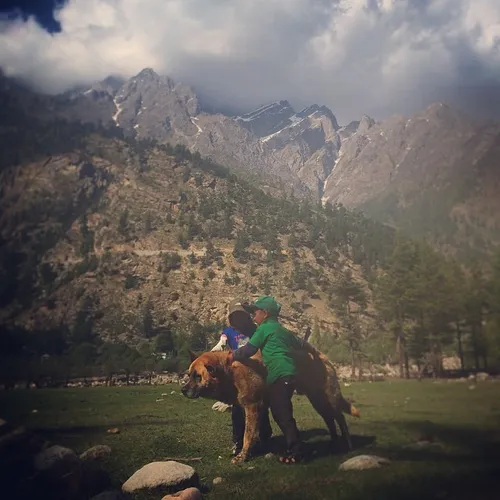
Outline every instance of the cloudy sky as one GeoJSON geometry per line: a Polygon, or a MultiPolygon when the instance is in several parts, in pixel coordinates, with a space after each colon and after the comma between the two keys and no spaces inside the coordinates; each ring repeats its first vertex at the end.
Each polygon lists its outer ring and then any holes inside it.
{"type": "Polygon", "coordinates": [[[5,14],[0,18],[0,65],[6,74],[24,78],[45,92],[59,92],[78,84],[87,84],[111,74],[131,76],[147,66],[189,84],[207,101],[231,111],[244,111],[273,100],[287,99],[297,108],[313,103],[327,104],[343,124],[366,113],[379,119],[394,113],[411,113],[434,101],[439,100],[500,116],[500,0],[69,0],[60,3],[51,16],[53,0],[18,0],[9,4],[37,16],[5,14]]]}

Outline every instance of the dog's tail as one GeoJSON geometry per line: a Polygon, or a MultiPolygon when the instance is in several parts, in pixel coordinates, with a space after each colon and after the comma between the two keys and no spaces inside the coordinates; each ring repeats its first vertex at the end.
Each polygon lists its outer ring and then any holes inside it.
{"type": "Polygon", "coordinates": [[[341,410],[345,413],[358,418],[361,416],[359,411],[354,405],[343,398],[342,397],[341,404],[341,410]]]}

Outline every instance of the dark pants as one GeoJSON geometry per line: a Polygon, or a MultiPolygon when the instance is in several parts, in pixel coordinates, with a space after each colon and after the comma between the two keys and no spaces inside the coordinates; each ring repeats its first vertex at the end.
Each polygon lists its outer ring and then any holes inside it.
{"type": "MultiPolygon", "coordinates": [[[[233,443],[240,447],[242,447],[245,429],[245,413],[243,408],[238,405],[233,405],[231,415],[232,419],[233,443]]],[[[264,406],[259,417],[259,436],[261,442],[266,442],[272,437],[272,429],[270,424],[268,410],[267,406],[264,406]]]]}
{"type": "Polygon", "coordinates": [[[274,419],[283,433],[287,444],[287,452],[294,454],[298,454],[301,450],[301,445],[299,433],[293,414],[293,407],[291,402],[295,388],[294,377],[288,376],[280,378],[268,386],[268,402],[274,419]]]}

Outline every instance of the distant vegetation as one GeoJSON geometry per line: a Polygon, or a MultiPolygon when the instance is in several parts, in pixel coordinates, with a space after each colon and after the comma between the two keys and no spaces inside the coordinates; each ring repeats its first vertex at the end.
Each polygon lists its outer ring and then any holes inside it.
{"type": "MultiPolygon", "coordinates": [[[[328,297],[328,307],[336,313],[339,323],[338,331],[322,331],[319,321],[312,321],[312,342],[338,362],[351,363],[354,376],[360,366],[391,361],[399,362],[401,377],[407,377],[412,361],[428,373],[442,374],[441,359],[444,354],[458,354],[463,367],[486,369],[500,365],[500,255],[489,265],[473,263],[467,268],[435,251],[423,242],[403,237],[390,228],[337,204],[316,204],[293,195],[274,197],[235,176],[226,168],[179,145],[160,145],[152,141],[123,138],[120,129],[55,122],[42,128],[27,126],[17,138],[4,134],[2,140],[13,140],[14,148],[2,160],[5,166],[44,156],[86,147],[86,136],[95,133],[124,141],[138,158],[141,172],[148,173],[150,151],[160,150],[184,166],[182,177],[184,184],[193,179],[195,188],[187,186],[179,193],[178,211],[167,214],[168,223],[175,228],[179,248],[187,249],[192,242],[205,242],[206,255],[183,258],[175,251],[164,254],[161,269],[166,284],[171,271],[187,266],[191,269],[208,269],[206,281],[214,278],[216,269],[224,268],[220,250],[213,242],[217,239],[227,240],[233,247],[232,254],[247,275],[258,277],[258,284],[248,288],[248,293],[277,293],[278,278],[284,278],[289,291],[302,292],[302,300],[292,303],[292,309],[301,314],[308,306],[307,301],[321,293],[328,297]],[[212,196],[203,186],[203,172],[227,182],[227,191],[224,196],[212,196]],[[308,249],[314,256],[314,262],[301,259],[301,249],[308,249]],[[360,267],[360,277],[351,272],[352,264],[360,267]],[[265,249],[265,255],[255,249],[256,243],[265,249]],[[283,277],[283,262],[291,264],[283,277]]],[[[146,302],[137,313],[137,328],[143,339],[139,345],[109,344],[99,339],[93,330],[97,315],[104,314],[82,289],[82,306],[74,323],[49,331],[36,327],[30,332],[12,328],[2,334],[0,379],[7,382],[21,376],[34,380],[89,374],[133,373],[139,371],[185,369],[187,348],[207,350],[216,339],[221,325],[178,324],[155,325],[150,305],[146,302]],[[157,352],[166,353],[166,360],[154,356],[157,352]]],[[[0,298],[4,307],[15,301],[28,305],[30,300],[52,291],[57,271],[39,261],[44,249],[56,243],[59,234],[42,244],[40,252],[28,255],[9,252],[6,245],[0,246],[1,271],[0,298]]],[[[88,272],[106,275],[107,257],[93,254],[94,237],[84,212],[72,214],[78,219],[82,241],[79,250],[83,260],[67,280],[88,272]]],[[[127,210],[119,215],[116,231],[126,240],[137,236],[137,227],[127,210]]],[[[155,214],[148,211],[141,222],[141,231],[147,235],[155,227],[155,214]]],[[[233,269],[224,269],[224,281],[227,286],[239,285],[241,278],[233,269]]],[[[141,286],[135,274],[126,274],[123,289],[133,290],[141,286]]]]}

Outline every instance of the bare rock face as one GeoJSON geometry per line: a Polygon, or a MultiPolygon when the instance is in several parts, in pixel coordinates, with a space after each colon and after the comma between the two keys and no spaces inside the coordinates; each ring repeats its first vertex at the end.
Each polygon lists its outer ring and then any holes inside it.
{"type": "Polygon", "coordinates": [[[312,105],[297,113],[287,100],[267,104],[242,116],[229,117],[221,114],[209,114],[201,111],[196,94],[190,88],[167,77],[158,75],[151,69],[147,68],[121,85],[119,79],[109,78],[96,84],[83,93],[72,96],[72,102],[88,101],[88,109],[80,111],[88,122],[88,113],[97,113],[101,122],[113,121],[130,135],[140,138],[153,138],[161,142],[181,143],[225,165],[255,174],[277,185],[281,183],[292,187],[299,192],[309,192],[322,196],[324,182],[330,173],[335,162],[340,145],[339,126],[331,110],[324,106],[312,105]],[[110,101],[114,110],[104,120],[99,106],[107,107],[110,101]]]}
{"type": "Polygon", "coordinates": [[[494,159],[500,151],[500,128],[496,125],[476,124],[463,115],[443,104],[437,103],[409,118],[394,116],[379,123],[364,117],[354,133],[355,124],[350,125],[351,133],[340,132],[342,140],[337,163],[326,181],[323,200],[343,203],[346,207],[362,209],[368,216],[404,229],[415,235],[428,235],[438,244],[457,248],[484,240],[484,248],[491,244],[491,237],[499,234],[500,224],[494,214],[500,211],[498,192],[500,177],[494,159]]]}
{"type": "Polygon", "coordinates": [[[250,131],[257,137],[264,137],[278,131],[289,122],[291,123],[290,118],[295,114],[293,109],[288,101],[284,100],[260,107],[256,110],[241,116],[237,116],[235,120],[238,124],[250,131]]]}
{"type": "Polygon", "coordinates": [[[314,194],[321,196],[323,192],[323,186],[335,163],[340,145],[340,138],[337,133],[338,125],[334,116],[327,107],[311,106],[298,113],[293,115],[288,121],[283,128],[260,139],[272,159],[272,163],[276,165],[288,165],[293,175],[298,177],[303,184],[314,194]]]}
{"type": "Polygon", "coordinates": [[[165,462],[153,462],[144,466],[133,474],[122,486],[122,491],[126,493],[131,493],[138,490],[145,489],[153,489],[161,487],[177,487],[188,482],[197,483],[197,475],[195,470],[190,466],[173,461],[167,461],[165,462]]]}
{"type": "Polygon", "coordinates": [[[126,82],[118,91],[114,99],[116,106],[116,111],[113,117],[117,125],[132,132],[139,137],[146,137],[163,140],[171,135],[173,131],[188,137],[195,135],[198,129],[190,118],[198,113],[198,105],[197,98],[191,89],[181,84],[176,85],[170,78],[156,74],[152,69],[144,69],[137,75],[126,82]]]}

